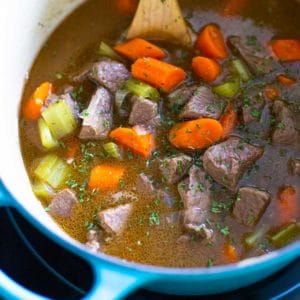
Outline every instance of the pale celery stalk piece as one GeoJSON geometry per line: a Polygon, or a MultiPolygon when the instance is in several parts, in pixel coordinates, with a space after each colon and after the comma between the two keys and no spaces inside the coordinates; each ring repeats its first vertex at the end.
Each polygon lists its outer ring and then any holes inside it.
{"type": "Polygon", "coordinates": [[[118,145],[112,142],[111,142],[104,144],[103,147],[107,154],[111,157],[118,159],[122,159],[122,156],[118,145]]]}
{"type": "Polygon", "coordinates": [[[51,105],[42,112],[42,116],[46,124],[49,128],[56,139],[60,139],[73,133],[77,126],[77,122],[70,108],[67,103],[63,100],[59,100],[51,105]]]}
{"type": "Polygon", "coordinates": [[[246,65],[239,59],[236,59],[231,62],[231,63],[234,69],[238,74],[242,80],[242,81],[246,82],[250,80],[251,79],[251,75],[246,65]]]}
{"type": "Polygon", "coordinates": [[[43,118],[39,118],[38,123],[39,134],[40,136],[41,142],[44,148],[48,150],[55,148],[59,145],[58,141],[57,140],[53,135],[43,118]]]}
{"type": "Polygon", "coordinates": [[[141,96],[148,99],[157,101],[160,99],[160,95],[157,89],[143,82],[136,79],[130,78],[125,84],[124,89],[137,96],[141,96]]]}
{"type": "Polygon", "coordinates": [[[35,180],[32,185],[32,189],[34,193],[37,197],[45,199],[49,199],[55,194],[52,188],[47,184],[46,183],[39,180],[35,180]]]}
{"type": "Polygon", "coordinates": [[[34,173],[38,179],[48,184],[53,188],[55,189],[60,187],[65,183],[66,179],[69,174],[70,170],[68,165],[60,158],[57,155],[53,154],[49,154],[44,157],[43,157],[34,171],[34,173]]]}
{"type": "Polygon", "coordinates": [[[101,42],[100,45],[99,50],[99,54],[102,56],[104,56],[124,63],[125,60],[112,49],[109,45],[104,42],[101,42]]]}

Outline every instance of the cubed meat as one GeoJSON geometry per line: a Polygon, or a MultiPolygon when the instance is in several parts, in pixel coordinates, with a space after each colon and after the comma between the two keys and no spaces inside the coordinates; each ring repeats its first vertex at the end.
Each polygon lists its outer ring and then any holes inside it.
{"type": "Polygon", "coordinates": [[[139,173],[136,183],[136,188],[137,192],[145,195],[145,194],[149,195],[154,193],[156,190],[156,188],[154,186],[153,180],[151,180],[148,176],[143,173],[141,173],[140,175],[139,173]]]}
{"type": "Polygon", "coordinates": [[[237,137],[231,137],[227,140],[219,144],[210,147],[204,154],[203,158],[203,162],[204,168],[209,175],[216,181],[230,190],[235,191],[237,185],[241,177],[248,168],[250,168],[253,163],[263,155],[264,150],[260,147],[255,146],[245,142],[241,138],[237,137]]]}
{"type": "Polygon", "coordinates": [[[192,159],[192,158],[186,155],[179,155],[175,157],[166,158],[162,159],[159,164],[159,168],[167,183],[169,184],[173,184],[178,182],[182,177],[186,175],[191,165],[192,159]]]}
{"type": "Polygon", "coordinates": [[[71,189],[66,188],[57,193],[52,200],[48,208],[49,208],[50,215],[51,214],[55,216],[64,217],[70,217],[74,206],[77,202],[77,200],[76,193],[71,189]]]}
{"type": "Polygon", "coordinates": [[[131,100],[133,104],[131,112],[129,118],[129,124],[132,125],[136,125],[153,126],[157,125],[159,123],[158,106],[156,102],[150,100],[143,97],[133,96],[131,100]]]}
{"type": "Polygon", "coordinates": [[[69,92],[64,94],[60,95],[52,94],[50,94],[47,99],[42,110],[57,102],[58,101],[62,100],[66,102],[71,110],[75,118],[78,120],[79,116],[79,108],[77,102],[74,101],[69,92]]]}
{"type": "Polygon", "coordinates": [[[267,51],[261,51],[265,48],[260,47],[256,44],[252,45],[247,44],[247,41],[243,40],[238,36],[230,36],[228,39],[228,44],[231,49],[235,55],[239,56],[246,64],[251,72],[256,76],[264,75],[269,73],[273,70],[272,63],[272,59],[268,55],[267,51]]]}
{"type": "Polygon", "coordinates": [[[275,116],[276,121],[275,126],[275,128],[272,135],[272,141],[277,144],[281,144],[288,145],[294,144],[297,138],[297,131],[295,127],[295,120],[293,114],[289,108],[284,102],[280,100],[276,100],[273,105],[273,112],[275,116]]]}
{"type": "Polygon", "coordinates": [[[190,170],[188,178],[179,183],[178,188],[179,193],[182,199],[184,206],[184,225],[185,229],[191,232],[197,233],[207,238],[210,236],[206,230],[207,229],[205,224],[209,211],[210,207],[211,193],[210,189],[211,187],[211,183],[203,169],[193,165],[190,170]]]}
{"type": "Polygon", "coordinates": [[[120,235],[125,229],[127,225],[128,221],[129,218],[133,210],[133,203],[128,203],[130,204],[120,205],[116,207],[107,209],[102,211],[98,213],[98,218],[100,225],[107,234],[112,235],[120,235]]]}
{"type": "Polygon", "coordinates": [[[183,216],[183,212],[181,211],[177,211],[175,212],[167,213],[162,215],[162,221],[166,223],[168,225],[174,226],[176,225],[180,225],[182,221],[183,216]]]}
{"type": "Polygon", "coordinates": [[[168,106],[173,112],[178,113],[179,113],[180,108],[188,102],[197,88],[197,86],[196,85],[190,86],[183,85],[168,95],[168,106]]]}
{"type": "Polygon", "coordinates": [[[163,205],[169,208],[174,208],[176,201],[174,197],[168,192],[162,189],[158,189],[160,190],[157,190],[156,196],[163,205]]]}
{"type": "Polygon", "coordinates": [[[289,168],[290,172],[292,175],[296,175],[300,176],[300,159],[296,158],[293,158],[289,160],[289,168]]]}
{"type": "Polygon", "coordinates": [[[95,229],[92,229],[88,231],[87,236],[87,241],[85,245],[92,251],[95,252],[97,252],[101,250],[101,242],[103,238],[101,233],[100,231],[95,229]]]}
{"type": "Polygon", "coordinates": [[[38,150],[43,151],[45,149],[41,142],[41,140],[38,127],[36,121],[26,120],[24,118],[24,121],[21,126],[22,126],[22,130],[21,133],[25,132],[24,133],[25,137],[29,143],[35,146],[38,150]]]}
{"type": "Polygon", "coordinates": [[[252,90],[248,90],[246,96],[243,97],[242,109],[242,113],[243,123],[245,124],[253,122],[259,122],[261,118],[261,115],[265,105],[265,100],[260,87],[259,89],[253,88],[250,89],[252,90]]]}
{"type": "Polygon", "coordinates": [[[80,139],[105,139],[110,131],[112,127],[112,118],[113,112],[112,101],[110,93],[104,88],[100,87],[96,91],[91,100],[87,109],[80,114],[83,120],[79,136],[80,139]]]}
{"type": "Polygon", "coordinates": [[[224,102],[220,99],[218,99],[216,95],[215,96],[209,87],[201,86],[196,89],[188,101],[183,108],[180,114],[180,119],[196,119],[204,117],[210,118],[217,119],[221,116],[223,110],[224,102]]]}
{"type": "Polygon", "coordinates": [[[243,187],[239,189],[237,200],[234,205],[233,212],[234,217],[241,223],[250,226],[256,224],[264,213],[271,200],[271,196],[268,192],[252,187],[243,187]]]}
{"type": "Polygon", "coordinates": [[[100,85],[105,87],[113,93],[115,93],[119,89],[123,87],[125,83],[130,77],[130,73],[127,69],[122,63],[106,58],[94,64],[93,65],[89,74],[89,78],[93,81],[100,85]]]}

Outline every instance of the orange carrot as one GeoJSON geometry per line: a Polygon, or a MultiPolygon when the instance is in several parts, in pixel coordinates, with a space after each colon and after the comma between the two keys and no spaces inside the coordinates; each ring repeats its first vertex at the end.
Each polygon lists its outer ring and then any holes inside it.
{"type": "Polygon", "coordinates": [[[136,0],[114,0],[115,2],[116,7],[119,12],[128,14],[129,13],[134,13],[137,7],[138,3],[138,1],[136,0]]]}
{"type": "Polygon", "coordinates": [[[143,39],[139,38],[135,38],[125,43],[120,44],[114,47],[115,51],[133,61],[139,58],[146,57],[148,57],[160,59],[164,58],[166,56],[165,52],[155,45],[143,39]]]}
{"type": "Polygon", "coordinates": [[[277,76],[277,80],[283,85],[288,87],[291,86],[296,83],[296,80],[295,80],[291,78],[281,74],[282,75],[279,75],[277,76]]]}
{"type": "Polygon", "coordinates": [[[25,119],[32,120],[37,120],[41,115],[41,109],[43,106],[47,98],[52,91],[52,84],[48,82],[44,82],[37,88],[25,104],[24,103],[23,110],[23,115],[25,119]]]}
{"type": "Polygon", "coordinates": [[[197,50],[201,51],[202,54],[211,58],[218,59],[224,59],[228,57],[228,54],[222,34],[219,29],[216,25],[210,24],[205,27],[200,33],[196,42],[195,47],[197,50]]]}
{"type": "Polygon", "coordinates": [[[224,7],[222,15],[225,16],[231,16],[241,14],[246,7],[249,1],[250,0],[227,0],[224,7]]]}
{"type": "Polygon", "coordinates": [[[230,102],[227,107],[225,112],[222,116],[220,120],[221,126],[222,124],[223,130],[222,139],[226,139],[230,134],[236,126],[238,122],[238,115],[232,104],[230,102]]]}
{"type": "Polygon", "coordinates": [[[280,225],[288,223],[293,221],[296,219],[297,215],[298,206],[297,201],[297,194],[295,188],[291,186],[286,186],[281,189],[278,194],[278,210],[280,221],[280,225]]]}
{"type": "Polygon", "coordinates": [[[73,138],[67,142],[66,145],[66,149],[65,156],[68,158],[74,158],[76,155],[79,149],[80,142],[79,141],[77,138],[73,138]]]}
{"type": "Polygon", "coordinates": [[[274,53],[280,61],[291,61],[300,60],[300,40],[294,39],[280,39],[282,40],[277,40],[271,41],[271,47],[274,53]]]}
{"type": "Polygon", "coordinates": [[[270,85],[268,86],[266,86],[264,90],[266,97],[271,100],[275,100],[274,99],[279,97],[280,96],[280,92],[278,88],[274,86],[270,85]]]}
{"type": "Polygon", "coordinates": [[[238,261],[239,259],[239,257],[236,248],[232,245],[228,243],[226,243],[223,248],[223,253],[225,258],[228,263],[234,263],[238,261]]]}
{"type": "Polygon", "coordinates": [[[169,133],[169,140],[174,146],[178,148],[189,149],[203,149],[208,147],[221,139],[223,133],[223,129],[221,124],[217,120],[205,118],[179,123],[172,127],[169,133]]]}
{"type": "Polygon", "coordinates": [[[186,78],[186,73],[180,68],[170,64],[160,61],[156,59],[150,58],[141,58],[137,59],[135,63],[132,66],[132,71],[133,77],[146,82],[155,87],[160,88],[165,91],[169,92],[186,78]]]}
{"type": "Polygon", "coordinates": [[[121,166],[108,164],[102,164],[94,167],[91,171],[88,186],[93,189],[93,188],[97,188],[101,191],[113,190],[118,188],[121,178],[122,178],[125,171],[125,168],[121,166]]]}
{"type": "Polygon", "coordinates": [[[118,143],[125,147],[129,148],[131,151],[146,158],[150,156],[155,147],[154,138],[154,137],[152,133],[142,133],[138,132],[132,128],[123,128],[121,127],[111,131],[110,136],[112,138],[118,143]]]}
{"type": "Polygon", "coordinates": [[[207,82],[209,82],[213,81],[217,78],[220,73],[221,69],[219,64],[214,60],[213,59],[200,56],[198,56],[192,59],[192,68],[195,73],[202,79],[207,82]]]}

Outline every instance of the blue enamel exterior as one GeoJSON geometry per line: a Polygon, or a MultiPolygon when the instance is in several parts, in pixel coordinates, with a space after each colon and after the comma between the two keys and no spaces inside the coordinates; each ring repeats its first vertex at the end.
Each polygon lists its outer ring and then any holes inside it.
{"type": "MultiPolygon", "coordinates": [[[[29,212],[24,210],[20,204],[11,196],[4,186],[0,181],[0,206],[13,206],[21,213],[44,234],[65,248],[81,257],[91,264],[95,274],[93,289],[83,298],[88,300],[95,299],[120,299],[125,296],[137,287],[142,286],[155,291],[172,294],[189,295],[200,295],[220,293],[240,288],[256,282],[270,275],[279,270],[298,257],[300,257],[300,241],[297,242],[279,251],[257,258],[250,262],[249,260],[242,263],[224,266],[210,268],[186,269],[163,268],[150,266],[146,266],[122,261],[116,258],[102,254],[96,255],[88,251],[82,246],[73,245],[50,231],[37,220],[31,216],[29,212]]],[[[6,299],[47,299],[44,297],[36,294],[22,287],[8,277],[0,270],[0,296],[6,299]]]]}

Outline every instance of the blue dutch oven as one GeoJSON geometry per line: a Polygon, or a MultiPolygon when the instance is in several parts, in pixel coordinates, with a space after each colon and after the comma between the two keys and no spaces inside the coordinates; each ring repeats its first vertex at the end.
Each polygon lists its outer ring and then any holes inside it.
{"type": "MultiPolygon", "coordinates": [[[[0,158],[1,173],[0,192],[0,205],[14,207],[28,219],[37,229],[57,243],[87,261],[92,267],[95,277],[92,290],[86,295],[84,299],[120,299],[138,287],[142,287],[163,293],[187,295],[200,295],[220,293],[243,287],[260,280],[279,270],[300,256],[300,240],[280,250],[255,258],[248,259],[235,264],[209,268],[202,268],[186,269],[157,267],[128,262],[101,253],[95,254],[87,250],[84,246],[67,236],[54,222],[43,209],[32,193],[20,152],[18,130],[18,110],[24,84],[29,69],[36,55],[48,36],[62,19],[78,5],[83,0],[12,0],[0,2],[0,89],[1,93],[0,128],[1,153],[0,158]]],[[[0,270],[0,296],[9,299],[46,299],[32,292],[17,284],[0,270]]]]}

